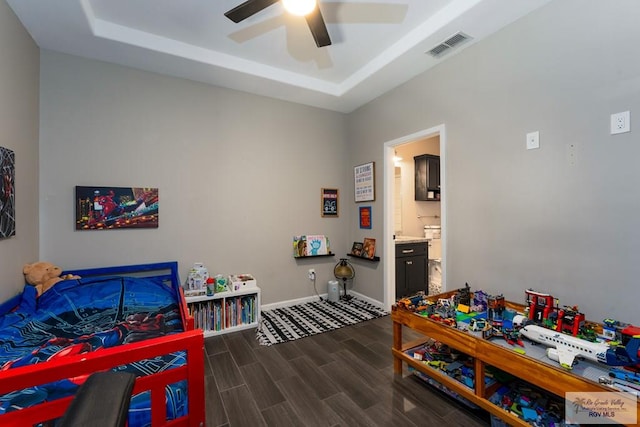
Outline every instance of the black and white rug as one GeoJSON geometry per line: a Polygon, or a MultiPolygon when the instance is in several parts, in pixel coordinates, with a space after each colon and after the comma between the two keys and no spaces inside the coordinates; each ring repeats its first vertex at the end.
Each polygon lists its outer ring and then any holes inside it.
{"type": "Polygon", "coordinates": [[[386,311],[381,308],[353,297],[351,300],[334,302],[324,300],[270,310],[263,310],[257,332],[257,337],[261,345],[272,345],[289,341],[355,324],[364,321],[388,315],[386,311]]]}

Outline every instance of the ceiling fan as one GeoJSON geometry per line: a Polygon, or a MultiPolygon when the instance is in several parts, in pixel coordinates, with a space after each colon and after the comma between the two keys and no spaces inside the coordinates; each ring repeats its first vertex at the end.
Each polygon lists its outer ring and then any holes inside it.
{"type": "MultiPolygon", "coordinates": [[[[316,0],[312,0],[306,3],[310,5],[306,12],[303,10],[298,13],[292,12],[304,16],[317,46],[320,47],[331,45],[330,37],[319,7],[316,0]]],[[[234,22],[238,23],[250,17],[268,7],[276,3],[281,0],[248,0],[225,13],[225,16],[234,22]]],[[[289,3],[296,4],[300,0],[282,0],[287,9],[289,3]]]]}

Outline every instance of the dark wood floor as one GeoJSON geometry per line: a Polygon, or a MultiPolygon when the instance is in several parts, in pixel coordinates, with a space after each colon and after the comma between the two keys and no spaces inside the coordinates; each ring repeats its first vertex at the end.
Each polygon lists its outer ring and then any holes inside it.
{"type": "MultiPolygon", "coordinates": [[[[471,412],[448,397],[428,387],[412,375],[394,376],[390,349],[392,344],[392,323],[389,316],[291,342],[270,346],[260,346],[255,337],[255,330],[242,331],[206,339],[206,405],[207,427],[282,426],[400,426],[404,427],[440,425],[469,427],[490,425],[488,416],[471,412]]],[[[415,336],[405,327],[405,340],[415,336]]]]}

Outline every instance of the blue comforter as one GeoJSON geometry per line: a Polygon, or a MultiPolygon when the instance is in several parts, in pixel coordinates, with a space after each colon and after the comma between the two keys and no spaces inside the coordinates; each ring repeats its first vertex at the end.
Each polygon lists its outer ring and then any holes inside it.
{"type": "MultiPolygon", "coordinates": [[[[84,353],[183,331],[176,292],[156,279],[121,277],[108,278],[68,280],[60,282],[37,298],[34,287],[26,286],[21,296],[10,301],[15,307],[0,306],[0,370],[44,362],[69,355],[84,353]]],[[[72,394],[86,378],[71,378],[66,380],[0,396],[0,414],[72,394]]],[[[142,376],[185,364],[185,354],[178,352],[116,368],[142,376]]],[[[183,383],[168,389],[167,412],[171,418],[186,414],[186,397],[183,383]]],[[[132,399],[129,425],[147,425],[150,419],[147,397],[144,393],[132,399]]]]}

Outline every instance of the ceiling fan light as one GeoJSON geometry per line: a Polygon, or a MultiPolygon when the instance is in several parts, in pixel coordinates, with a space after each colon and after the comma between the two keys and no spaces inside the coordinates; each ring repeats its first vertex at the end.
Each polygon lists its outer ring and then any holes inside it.
{"type": "Polygon", "coordinates": [[[316,7],[316,0],[282,0],[283,5],[285,9],[290,13],[299,16],[305,16],[312,12],[316,7]]]}

